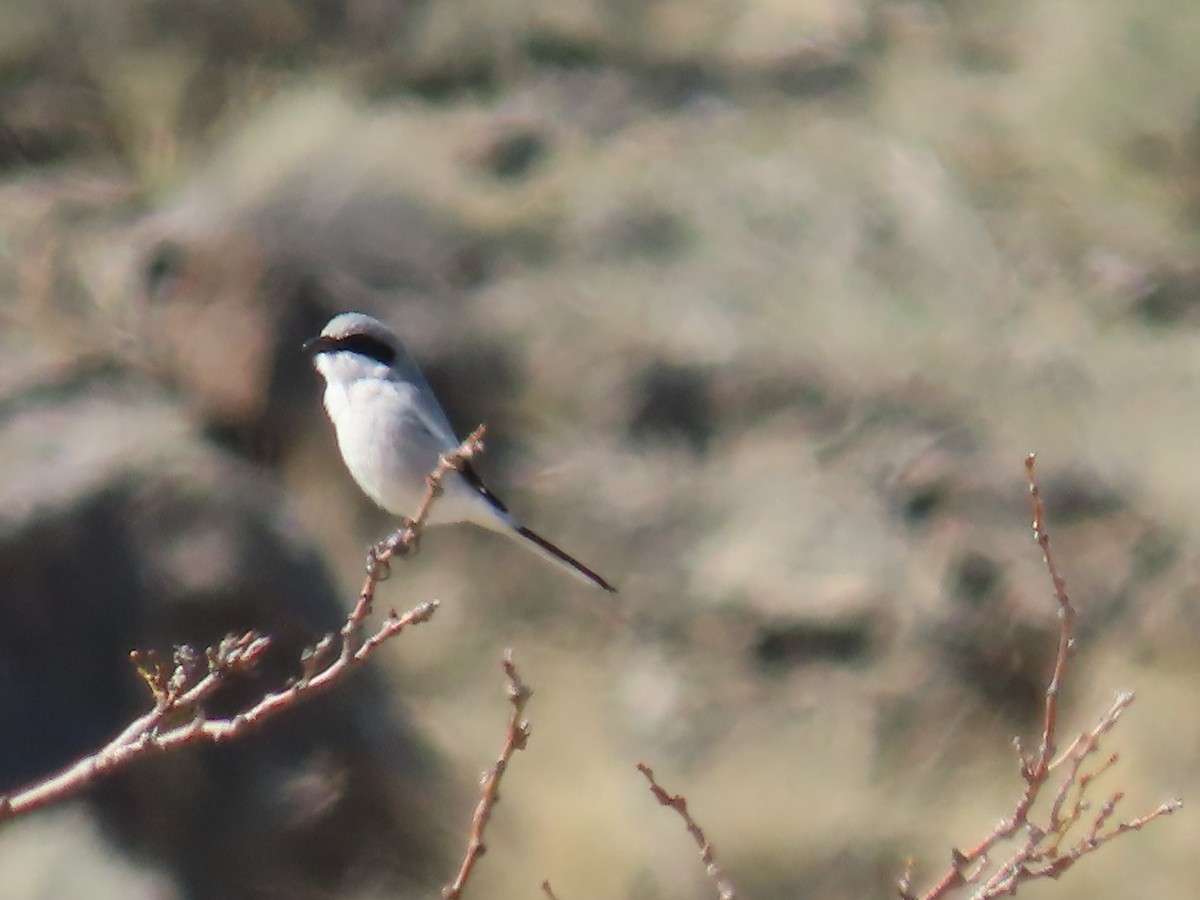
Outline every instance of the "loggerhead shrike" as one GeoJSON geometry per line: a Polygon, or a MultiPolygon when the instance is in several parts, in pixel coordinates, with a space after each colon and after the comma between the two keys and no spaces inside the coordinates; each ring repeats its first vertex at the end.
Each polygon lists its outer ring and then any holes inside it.
{"type": "MultiPolygon", "coordinates": [[[[380,507],[397,516],[414,512],[424,493],[426,476],[437,466],[440,455],[457,449],[460,444],[434,393],[397,336],[374,317],[349,311],[332,318],[318,337],[305,342],[302,348],[312,355],[315,367],[325,380],[324,406],[334,426],[340,451],[348,470],[361,489],[380,507]]],[[[470,522],[510,537],[581,578],[613,593],[616,589],[601,576],[519,522],[487,488],[467,460],[460,471],[449,471],[443,480],[444,494],[432,508],[428,524],[470,522]]]]}

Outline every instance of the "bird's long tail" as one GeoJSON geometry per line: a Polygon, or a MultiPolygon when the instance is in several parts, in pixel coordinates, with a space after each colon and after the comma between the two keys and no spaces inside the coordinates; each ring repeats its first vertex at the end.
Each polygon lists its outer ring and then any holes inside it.
{"type": "Polygon", "coordinates": [[[523,539],[523,543],[539,555],[565,569],[577,577],[614,594],[617,589],[597,573],[552,543],[526,527],[516,524],[508,533],[516,539],[523,539]]]}
{"type": "Polygon", "coordinates": [[[617,589],[594,571],[580,562],[552,543],[519,523],[506,507],[484,484],[468,460],[459,471],[462,479],[484,502],[490,514],[469,516],[470,520],[486,528],[503,533],[514,539],[520,541],[539,555],[581,579],[612,593],[617,589]]]}

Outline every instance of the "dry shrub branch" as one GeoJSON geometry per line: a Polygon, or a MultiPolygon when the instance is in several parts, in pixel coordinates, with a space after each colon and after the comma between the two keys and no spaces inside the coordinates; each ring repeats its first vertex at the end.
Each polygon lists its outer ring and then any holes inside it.
{"type": "Polygon", "coordinates": [[[367,574],[356,604],[337,634],[327,635],[300,657],[301,676],[280,691],[267,694],[228,718],[209,718],[203,706],[227,679],[251,669],[271,645],[271,637],[253,632],[228,637],[202,652],[186,645],[175,650],[170,664],[163,664],[155,653],[132,652],[131,658],[152,693],[153,708],[129,724],[106,745],[43,780],[0,797],[0,824],[79,793],[97,777],[130,765],[144,757],[190,745],[228,741],[290,709],[308,697],[337,685],[384,643],[411,626],[428,621],[437,609],[437,601],[425,602],[400,615],[393,609],[370,635],[363,637],[364,624],[372,612],[377,584],[387,576],[390,559],[415,549],[431,508],[442,491],[442,479],[481,451],[484,429],[481,425],[457,450],[444,455],[427,478],[427,488],[414,518],[405,520],[401,528],[369,552],[367,574]]]}
{"type": "MultiPolygon", "coordinates": [[[[1117,754],[1098,757],[1100,740],[1111,730],[1134,699],[1132,693],[1122,691],[1092,729],[1079,735],[1059,754],[1057,738],[1059,692],[1073,651],[1076,612],[1055,562],[1044,520],[1044,510],[1035,470],[1035,455],[1026,458],[1034,540],[1040,546],[1058,607],[1060,628],[1056,658],[1045,692],[1042,732],[1037,752],[1026,756],[1018,739],[1015,743],[1025,787],[1011,814],[1000,821],[988,835],[967,850],[952,849],[950,866],[934,885],[919,895],[921,900],[938,900],[960,889],[972,889],[972,900],[1014,895],[1021,884],[1041,878],[1057,879],[1080,859],[1114,839],[1182,808],[1181,799],[1167,801],[1143,816],[1117,821],[1115,812],[1125,793],[1116,790],[1095,808],[1088,794],[1097,777],[1116,763],[1117,754]],[[1002,859],[993,859],[999,844],[1012,841],[1016,845],[1002,859]],[[1034,806],[1045,794],[1048,804],[1044,813],[1034,816],[1034,806]]],[[[896,886],[900,900],[918,900],[911,889],[912,861],[896,886]]]]}
{"type": "MultiPolygon", "coordinates": [[[[1111,731],[1133,700],[1133,693],[1122,691],[1092,729],[1077,736],[1060,754],[1057,744],[1059,695],[1074,648],[1075,610],[1052,554],[1035,467],[1035,456],[1031,453],[1026,460],[1034,539],[1042,551],[1059,614],[1059,638],[1054,664],[1044,695],[1041,738],[1036,752],[1026,756],[1018,739],[1014,741],[1019,757],[1019,771],[1026,785],[1011,814],[999,822],[991,832],[968,850],[952,849],[951,865],[936,883],[919,896],[911,890],[913,864],[911,860],[896,886],[899,900],[937,900],[970,888],[972,900],[981,900],[1014,895],[1022,884],[1041,878],[1057,879],[1080,859],[1122,835],[1139,829],[1182,808],[1182,799],[1169,800],[1141,816],[1123,820],[1116,819],[1116,808],[1126,795],[1118,789],[1096,807],[1088,795],[1097,778],[1118,762],[1116,752],[1099,758],[1100,740],[1111,731]],[[1016,844],[1003,858],[993,859],[994,852],[1004,841],[1016,844]],[[1045,813],[1035,816],[1034,810],[1039,798],[1047,801],[1045,813]]],[[[722,900],[733,900],[736,890],[717,864],[711,842],[690,814],[685,796],[669,794],[656,780],[653,771],[642,762],[636,767],[646,778],[653,796],[663,805],[676,810],[698,847],[708,875],[722,900]]],[[[544,893],[553,898],[548,882],[542,883],[544,893]]]]}
{"type": "MultiPolygon", "coordinates": [[[[441,896],[447,900],[458,900],[478,860],[486,851],[484,832],[493,810],[500,798],[499,787],[502,778],[514,753],[525,748],[531,732],[529,722],[523,718],[524,709],[533,692],[521,679],[512,659],[512,649],[504,652],[502,663],[508,684],[508,696],[512,709],[503,745],[495,764],[482,778],[481,796],[473,815],[467,849],[455,880],[443,889],[441,896]]],[[[548,883],[543,883],[543,890],[551,894],[548,883]]]]}
{"type": "MultiPolygon", "coordinates": [[[[0,797],[0,823],[79,793],[96,778],[150,755],[188,745],[229,740],[291,708],[309,696],[337,684],[384,643],[412,625],[427,621],[437,609],[437,601],[420,604],[402,615],[392,610],[371,634],[363,636],[379,582],[388,576],[391,559],[414,551],[432,506],[442,492],[442,478],[482,451],[482,425],[457,450],[442,457],[427,479],[427,489],[414,517],[369,551],[366,577],[355,606],[337,633],[327,635],[300,657],[301,676],[280,691],[267,694],[229,718],[209,718],[203,706],[225,680],[251,669],[271,644],[271,638],[254,632],[230,636],[202,652],[186,646],[176,649],[169,666],[153,653],[130,654],[152,694],[153,708],[130,723],[105,746],[42,781],[0,797]]],[[[1078,735],[1061,753],[1058,748],[1059,695],[1074,648],[1075,609],[1052,554],[1033,456],[1026,459],[1034,538],[1041,549],[1059,614],[1059,636],[1054,665],[1045,690],[1041,735],[1037,751],[1027,755],[1015,740],[1024,789],[1011,813],[968,850],[952,849],[950,866],[934,885],[921,894],[912,892],[912,861],[896,884],[899,900],[936,900],[969,888],[972,900],[1014,895],[1024,882],[1060,876],[1084,856],[1183,807],[1180,799],[1169,800],[1141,816],[1120,820],[1115,813],[1125,794],[1118,789],[1095,806],[1089,794],[1098,777],[1116,764],[1117,754],[1100,755],[1100,744],[1135,698],[1122,691],[1091,729],[1078,735]],[[996,851],[1003,844],[1010,848],[1003,855],[996,851]]],[[[454,881],[442,890],[443,899],[458,900],[485,849],[485,830],[500,796],[499,785],[515,752],[524,749],[531,731],[523,711],[533,691],[521,680],[508,649],[502,660],[512,709],[500,755],[482,780],[480,798],[473,815],[466,852],[454,881]]],[[[714,848],[688,810],[688,800],[661,787],[649,765],[637,764],[656,800],[677,812],[695,843],[720,900],[734,900],[737,892],[716,861],[714,848]]],[[[540,886],[548,900],[556,900],[549,881],[540,886]]]]}
{"type": "Polygon", "coordinates": [[[713,846],[706,837],[702,829],[689,813],[687,798],[680,794],[671,795],[656,781],[653,770],[644,763],[637,763],[636,768],[646,777],[651,792],[661,805],[666,806],[677,812],[684,822],[686,829],[698,846],[708,876],[714,883],[720,900],[735,900],[736,895],[733,885],[723,873],[716,860],[713,846]]]}

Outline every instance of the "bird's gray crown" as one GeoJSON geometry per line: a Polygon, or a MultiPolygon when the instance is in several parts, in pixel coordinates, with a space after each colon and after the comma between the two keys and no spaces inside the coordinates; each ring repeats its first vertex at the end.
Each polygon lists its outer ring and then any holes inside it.
{"type": "Polygon", "coordinates": [[[383,364],[391,366],[403,352],[399,339],[384,325],[376,319],[363,313],[349,312],[337,315],[326,324],[319,337],[305,342],[304,349],[313,354],[344,351],[355,353],[383,364]]]}

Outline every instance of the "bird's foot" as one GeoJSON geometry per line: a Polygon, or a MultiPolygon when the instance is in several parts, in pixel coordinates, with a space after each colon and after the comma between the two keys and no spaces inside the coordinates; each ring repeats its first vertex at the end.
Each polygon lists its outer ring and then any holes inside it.
{"type": "Polygon", "coordinates": [[[417,551],[419,544],[419,533],[413,519],[405,518],[401,527],[387,538],[369,547],[366,568],[368,575],[377,581],[386,580],[390,574],[390,560],[396,556],[409,556],[417,551]]]}
{"type": "Polygon", "coordinates": [[[405,517],[400,528],[388,538],[386,542],[390,551],[391,555],[409,556],[415,554],[419,548],[420,533],[415,520],[409,517],[405,517]]]}
{"type": "Polygon", "coordinates": [[[387,540],[369,546],[366,564],[366,570],[368,577],[377,582],[385,581],[390,575],[390,569],[389,560],[392,554],[386,550],[387,540]]]}

